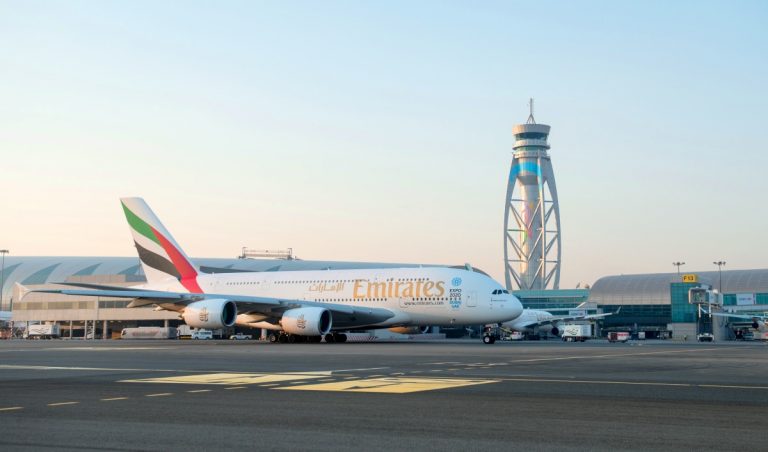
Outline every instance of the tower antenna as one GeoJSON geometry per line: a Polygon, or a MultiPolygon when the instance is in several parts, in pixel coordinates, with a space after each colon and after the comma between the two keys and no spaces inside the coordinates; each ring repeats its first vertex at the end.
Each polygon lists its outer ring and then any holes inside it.
{"type": "Polygon", "coordinates": [[[529,101],[529,105],[530,113],[526,123],[529,124],[536,124],[534,117],[534,99],[530,97],[529,101]]]}

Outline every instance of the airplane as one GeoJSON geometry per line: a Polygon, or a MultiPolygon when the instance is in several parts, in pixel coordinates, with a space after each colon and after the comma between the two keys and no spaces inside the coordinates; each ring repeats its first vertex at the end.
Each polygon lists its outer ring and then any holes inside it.
{"type": "MultiPolygon", "coordinates": [[[[565,322],[575,320],[588,320],[602,318],[615,313],[607,313],[588,315],[556,316],[547,311],[532,309],[525,309],[520,316],[512,320],[502,323],[501,327],[508,330],[520,332],[525,334],[529,337],[538,338],[539,333],[550,333],[555,336],[559,335],[559,330],[556,325],[560,322],[565,322]]],[[[585,303],[582,303],[579,308],[583,307],[585,303]]]]}
{"type": "Polygon", "coordinates": [[[206,274],[199,272],[143,198],[121,198],[121,203],[148,283],[128,288],[84,283],[62,283],[66,289],[27,289],[19,284],[22,297],[31,292],[55,293],[67,295],[130,298],[129,308],[155,305],[157,309],[177,312],[187,325],[197,328],[215,329],[236,326],[271,330],[270,342],[330,342],[346,342],[344,331],[363,329],[391,328],[395,329],[472,324],[496,324],[519,317],[523,310],[520,300],[507,292],[502,293],[500,284],[485,274],[467,269],[442,267],[394,268],[301,271],[249,272],[206,274]]]}

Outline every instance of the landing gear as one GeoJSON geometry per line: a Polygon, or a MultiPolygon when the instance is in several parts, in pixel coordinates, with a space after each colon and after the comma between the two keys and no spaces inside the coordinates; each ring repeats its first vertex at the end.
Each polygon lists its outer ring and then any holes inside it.
{"type": "Polygon", "coordinates": [[[278,341],[278,335],[274,334],[269,334],[268,339],[270,343],[277,343],[278,341]]]}
{"type": "Polygon", "coordinates": [[[495,324],[490,325],[486,325],[484,329],[483,336],[483,344],[494,344],[496,340],[501,338],[501,330],[499,326],[495,324]]]}
{"type": "Polygon", "coordinates": [[[330,333],[325,335],[325,339],[326,343],[343,343],[347,341],[347,335],[342,333],[330,333]]]}

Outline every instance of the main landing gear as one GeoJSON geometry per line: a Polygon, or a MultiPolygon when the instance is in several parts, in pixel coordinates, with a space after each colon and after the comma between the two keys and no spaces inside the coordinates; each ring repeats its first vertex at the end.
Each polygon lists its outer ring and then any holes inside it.
{"type": "Polygon", "coordinates": [[[326,343],[343,343],[347,341],[347,335],[342,333],[330,333],[325,335],[325,339],[326,343]]]}

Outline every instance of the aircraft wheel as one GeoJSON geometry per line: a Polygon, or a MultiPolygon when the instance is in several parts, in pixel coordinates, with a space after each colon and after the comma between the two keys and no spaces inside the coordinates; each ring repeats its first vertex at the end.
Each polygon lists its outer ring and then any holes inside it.
{"type": "Polygon", "coordinates": [[[343,343],[347,341],[347,335],[342,333],[337,333],[339,334],[335,334],[335,341],[339,343],[343,343]]]}
{"type": "Polygon", "coordinates": [[[308,338],[308,342],[313,343],[320,343],[322,340],[322,336],[312,336],[308,338]]]}
{"type": "Polygon", "coordinates": [[[325,335],[325,339],[326,343],[334,343],[335,341],[335,339],[334,334],[333,334],[330,333],[325,335]]]}
{"type": "Polygon", "coordinates": [[[278,336],[278,341],[281,343],[287,343],[288,341],[288,336],[285,334],[280,334],[279,338],[278,336]]]}
{"type": "Polygon", "coordinates": [[[278,342],[278,336],[274,334],[270,334],[268,337],[268,339],[270,343],[274,343],[278,342]]]}
{"type": "Polygon", "coordinates": [[[488,335],[484,335],[483,338],[483,343],[486,344],[493,344],[495,343],[495,339],[492,336],[488,335]]]}
{"type": "Polygon", "coordinates": [[[295,335],[292,334],[288,335],[287,339],[289,343],[294,343],[298,342],[298,337],[295,335]]]}

